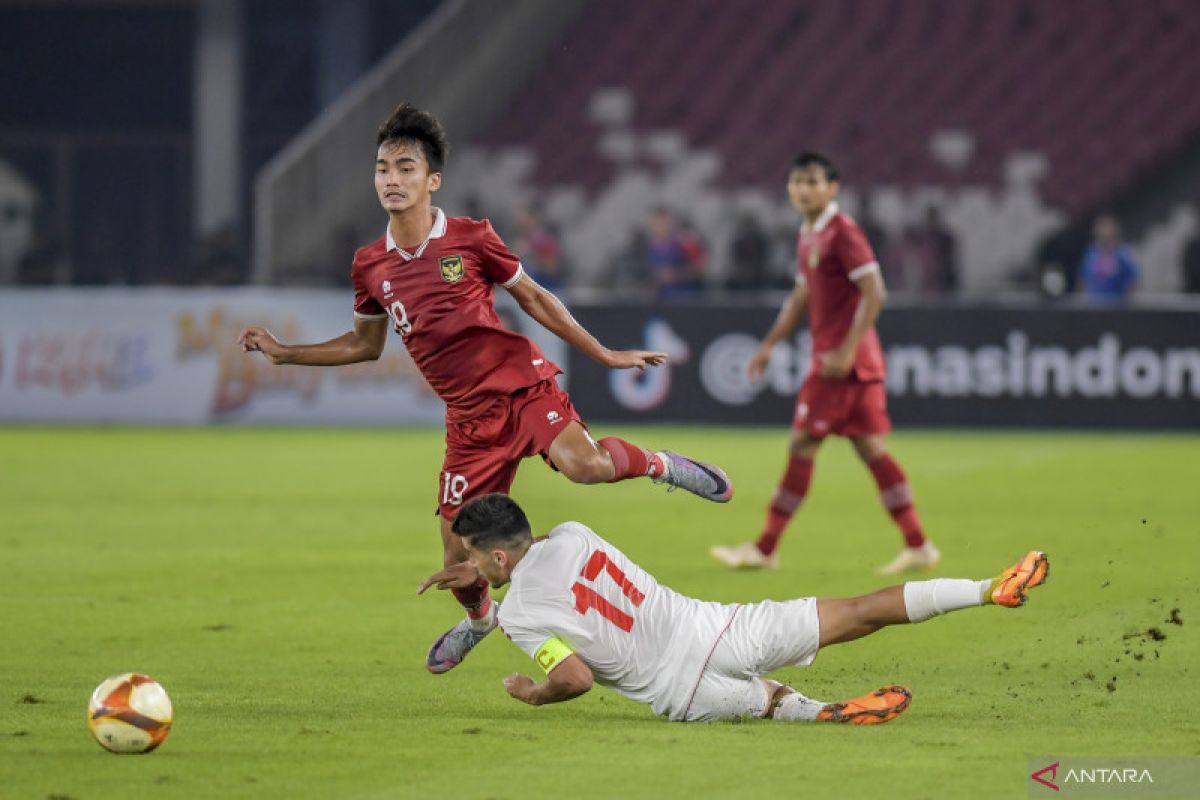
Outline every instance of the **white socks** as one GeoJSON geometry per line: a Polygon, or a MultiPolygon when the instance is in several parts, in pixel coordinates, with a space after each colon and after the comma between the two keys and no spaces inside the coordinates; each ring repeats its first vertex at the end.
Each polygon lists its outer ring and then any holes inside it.
{"type": "Polygon", "coordinates": [[[815,721],[820,710],[828,704],[807,697],[794,691],[785,696],[776,703],[772,716],[773,719],[783,721],[815,721]]]}
{"type": "Polygon", "coordinates": [[[478,619],[467,618],[472,629],[477,632],[487,632],[493,629],[496,625],[497,612],[499,603],[489,598],[489,606],[488,610],[483,616],[478,619]]]}
{"type": "Polygon", "coordinates": [[[906,612],[910,622],[916,623],[953,610],[983,605],[984,594],[992,584],[990,580],[979,581],[964,579],[931,579],[933,580],[908,582],[904,584],[904,599],[906,612]]]}

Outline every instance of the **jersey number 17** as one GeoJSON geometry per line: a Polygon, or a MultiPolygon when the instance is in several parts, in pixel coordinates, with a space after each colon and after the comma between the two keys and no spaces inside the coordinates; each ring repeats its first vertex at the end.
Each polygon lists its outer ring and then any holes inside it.
{"type": "MultiPolygon", "coordinates": [[[[628,634],[634,625],[634,618],[617,607],[600,595],[596,590],[577,580],[571,588],[575,598],[575,611],[584,616],[591,608],[628,634]]],[[[603,569],[635,608],[640,606],[645,597],[627,578],[623,571],[609,560],[606,553],[602,550],[593,551],[581,572],[581,579],[594,584],[603,569]]]]}

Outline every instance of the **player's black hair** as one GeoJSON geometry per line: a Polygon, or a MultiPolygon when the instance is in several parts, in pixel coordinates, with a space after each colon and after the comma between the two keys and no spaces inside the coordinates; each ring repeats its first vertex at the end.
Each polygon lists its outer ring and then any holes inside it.
{"type": "Polygon", "coordinates": [[[525,513],[511,497],[500,493],[491,493],[468,501],[459,511],[451,527],[453,532],[465,538],[472,548],[485,551],[497,548],[512,549],[532,540],[531,528],[525,513]]]}
{"type": "Polygon", "coordinates": [[[444,128],[438,120],[430,113],[417,108],[405,102],[397,107],[388,119],[383,122],[377,132],[377,147],[387,142],[416,142],[421,145],[427,160],[431,172],[443,172],[449,149],[444,128]]]}
{"type": "Polygon", "coordinates": [[[831,181],[838,181],[840,178],[840,174],[837,168],[829,157],[821,153],[813,151],[805,151],[797,155],[793,163],[793,168],[799,168],[804,169],[813,166],[818,166],[823,170],[827,180],[831,181]]]}

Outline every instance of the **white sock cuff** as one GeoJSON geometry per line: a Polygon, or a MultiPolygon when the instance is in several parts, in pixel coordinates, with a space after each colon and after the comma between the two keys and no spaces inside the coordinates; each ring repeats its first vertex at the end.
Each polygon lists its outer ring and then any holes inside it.
{"type": "Polygon", "coordinates": [[[780,699],[775,706],[772,718],[781,721],[815,721],[819,712],[827,704],[807,697],[798,692],[792,692],[780,699]]]}
{"type": "Polygon", "coordinates": [[[473,630],[479,632],[492,630],[496,626],[497,620],[498,604],[494,599],[490,599],[490,605],[488,610],[483,617],[476,619],[467,618],[469,623],[473,630]]]}
{"type": "Polygon", "coordinates": [[[983,593],[991,581],[979,581],[964,579],[932,579],[934,580],[908,582],[904,584],[904,599],[906,612],[910,622],[917,623],[950,611],[983,605],[983,593]]]}

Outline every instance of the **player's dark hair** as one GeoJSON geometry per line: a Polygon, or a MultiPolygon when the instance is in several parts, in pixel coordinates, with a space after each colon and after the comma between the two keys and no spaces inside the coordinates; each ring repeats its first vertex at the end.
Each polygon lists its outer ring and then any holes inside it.
{"type": "Polygon", "coordinates": [[[531,528],[525,513],[511,497],[500,493],[491,493],[468,501],[459,511],[451,527],[452,531],[466,539],[472,548],[485,551],[497,548],[512,549],[532,540],[531,528]]]}
{"type": "Polygon", "coordinates": [[[377,147],[387,142],[415,142],[421,145],[431,172],[442,172],[449,150],[444,129],[439,121],[430,113],[417,108],[405,102],[397,107],[390,117],[382,123],[377,132],[377,147]]]}
{"type": "Polygon", "coordinates": [[[833,162],[828,156],[814,151],[805,151],[796,156],[792,167],[804,169],[814,166],[821,167],[828,181],[836,181],[840,180],[840,174],[833,162]]]}

